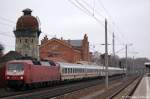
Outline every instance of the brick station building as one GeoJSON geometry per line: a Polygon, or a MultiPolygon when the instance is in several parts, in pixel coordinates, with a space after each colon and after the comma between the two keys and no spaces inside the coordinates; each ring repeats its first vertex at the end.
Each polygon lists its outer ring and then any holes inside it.
{"type": "Polygon", "coordinates": [[[91,53],[89,51],[89,44],[87,35],[85,34],[83,39],[79,40],[63,40],[63,38],[59,39],[57,38],[53,38],[49,40],[46,35],[44,38],[44,39],[41,40],[40,51],[40,58],[42,59],[53,60],[66,62],[75,63],[79,61],[90,61],[91,59],[91,53]]]}

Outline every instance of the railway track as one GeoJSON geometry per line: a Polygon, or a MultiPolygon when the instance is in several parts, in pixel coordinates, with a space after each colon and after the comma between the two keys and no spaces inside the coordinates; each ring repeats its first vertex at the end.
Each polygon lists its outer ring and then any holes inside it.
{"type": "Polygon", "coordinates": [[[139,76],[132,79],[128,79],[130,80],[126,81],[126,83],[121,86],[120,87],[120,88],[113,93],[113,94],[108,97],[108,99],[116,99],[114,98],[118,95],[130,85],[136,80],[138,80],[132,90],[126,93],[126,96],[123,97],[126,97],[132,95],[132,93],[133,93],[140,82],[142,78],[142,75],[140,78],[139,76]]]}
{"type": "MultiPolygon", "coordinates": [[[[121,89],[123,90],[123,89],[128,86],[124,86],[126,85],[130,85],[130,86],[132,85],[131,82],[135,82],[135,78],[136,80],[139,79],[139,76],[132,76],[134,75],[130,76],[132,75],[129,76],[126,78],[110,81],[109,82],[109,87],[106,91],[105,88],[105,83],[99,84],[95,86],[87,88],[77,91],[65,94],[65,95],[58,96],[53,99],[125,99],[122,97],[125,96],[127,95],[124,95],[124,92],[123,95],[120,95],[121,89]],[[119,98],[117,96],[117,98],[114,96],[118,95],[119,93],[119,98]]],[[[128,90],[127,90],[128,92],[130,91],[128,90]]]]}
{"type": "Polygon", "coordinates": [[[141,76],[138,81],[135,85],[134,87],[128,94],[129,97],[132,96],[135,91],[140,83],[143,77],[144,76],[141,76]]]}
{"type": "MultiPolygon", "coordinates": [[[[82,89],[97,85],[97,84],[101,84],[104,83],[104,79],[96,79],[94,80],[90,80],[86,81],[76,82],[65,84],[59,85],[54,87],[44,88],[36,89],[27,91],[17,92],[12,94],[4,95],[6,96],[1,96],[0,99],[44,99],[58,96],[68,93],[82,89]]],[[[115,76],[117,77],[112,77],[111,76],[110,81],[118,80],[116,79],[120,79],[123,77],[119,76],[115,76]]]]}
{"type": "Polygon", "coordinates": [[[123,82],[114,87],[110,88],[106,91],[92,98],[93,99],[127,99],[125,97],[129,95],[131,95],[129,94],[133,92],[128,90],[130,92],[125,93],[123,92],[123,94],[120,94],[123,90],[124,92],[125,87],[126,88],[136,80],[138,80],[138,82],[140,82],[141,76],[134,76],[130,77],[127,77],[125,80],[121,81],[123,82]],[[117,97],[115,96],[119,96],[119,98],[117,97]],[[127,95],[124,95],[125,94],[127,95]]]}

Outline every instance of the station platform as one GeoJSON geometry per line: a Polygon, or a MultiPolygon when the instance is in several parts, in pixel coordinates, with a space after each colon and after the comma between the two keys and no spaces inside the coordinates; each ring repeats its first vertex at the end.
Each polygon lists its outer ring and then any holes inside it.
{"type": "Polygon", "coordinates": [[[150,76],[145,75],[142,79],[140,83],[133,94],[131,98],[132,99],[150,99],[150,76]]]}

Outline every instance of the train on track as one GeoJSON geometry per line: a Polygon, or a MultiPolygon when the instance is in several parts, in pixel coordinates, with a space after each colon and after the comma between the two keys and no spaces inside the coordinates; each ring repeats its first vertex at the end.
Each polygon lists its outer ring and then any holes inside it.
{"type": "MultiPolygon", "coordinates": [[[[105,75],[105,68],[106,67],[97,65],[79,64],[65,63],[61,62],[47,61],[39,61],[22,59],[20,60],[13,60],[6,63],[5,68],[5,79],[7,83],[7,86],[11,88],[29,88],[37,86],[49,86],[55,83],[57,83],[67,81],[73,81],[85,79],[94,78],[104,77],[105,75]]],[[[108,67],[109,72],[108,73],[109,76],[120,75],[122,75],[126,73],[126,70],[122,68],[114,67],[108,67]]]]}

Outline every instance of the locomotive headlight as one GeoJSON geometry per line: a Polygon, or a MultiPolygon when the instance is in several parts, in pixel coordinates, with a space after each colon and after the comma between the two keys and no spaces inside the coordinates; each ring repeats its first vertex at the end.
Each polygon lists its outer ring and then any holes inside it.
{"type": "Polygon", "coordinates": [[[23,79],[23,76],[21,76],[20,79],[23,79]]]}
{"type": "Polygon", "coordinates": [[[10,79],[9,75],[8,77],[7,75],[7,79],[10,79]]]}

